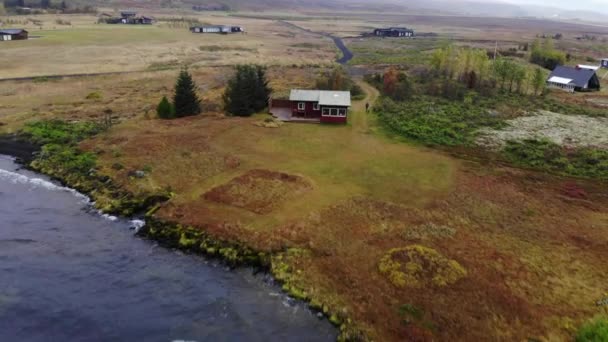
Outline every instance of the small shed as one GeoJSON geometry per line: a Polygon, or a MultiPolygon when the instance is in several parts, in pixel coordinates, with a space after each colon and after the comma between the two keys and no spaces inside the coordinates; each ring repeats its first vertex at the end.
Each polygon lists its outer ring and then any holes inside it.
{"type": "Polygon", "coordinates": [[[27,31],[23,29],[0,29],[0,41],[22,40],[27,40],[28,38],[28,31],[27,31]]]}
{"type": "Polygon", "coordinates": [[[593,67],[587,68],[584,66],[579,65],[575,67],[563,66],[559,66],[555,68],[547,80],[547,86],[553,88],[559,88],[570,92],[579,91],[585,91],[600,90],[600,81],[596,73],[597,68],[593,67]]]}

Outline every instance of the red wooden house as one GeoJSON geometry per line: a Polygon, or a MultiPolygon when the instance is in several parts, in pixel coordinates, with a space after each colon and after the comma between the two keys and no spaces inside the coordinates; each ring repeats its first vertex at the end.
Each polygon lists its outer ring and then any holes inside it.
{"type": "Polygon", "coordinates": [[[346,123],[351,100],[350,92],[346,91],[298,90],[300,89],[293,89],[290,94],[289,100],[272,100],[270,106],[270,112],[282,121],[313,121],[325,123],[346,123]]]}

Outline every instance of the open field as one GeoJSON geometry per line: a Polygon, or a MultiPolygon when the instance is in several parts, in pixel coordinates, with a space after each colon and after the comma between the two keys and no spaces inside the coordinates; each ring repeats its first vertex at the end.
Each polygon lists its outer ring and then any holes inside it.
{"type": "MultiPolygon", "coordinates": [[[[5,109],[6,130],[14,130],[28,119],[54,116],[71,120],[91,119],[91,113],[70,108],[88,107],[80,103],[92,90],[102,94],[102,103],[92,102],[91,108],[110,106],[120,122],[109,131],[81,145],[97,154],[100,171],[133,192],[170,188],[176,196],[156,213],[159,217],[201,227],[217,238],[239,241],[259,250],[274,251],[292,250],[284,259],[295,274],[292,281],[312,299],[338,310],[358,323],[375,340],[401,340],[411,338],[450,340],[525,339],[566,340],[581,321],[601,311],[593,304],[606,294],[604,277],[608,226],[608,190],[605,186],[494,166],[465,162],[429,149],[410,146],[382,136],[375,125],[375,118],[362,112],[363,104],[376,96],[373,87],[361,84],[372,98],[357,102],[348,127],[290,124],[271,129],[255,125],[263,116],[248,118],[226,118],[214,110],[203,116],[169,121],[154,120],[129,102],[152,103],[173,84],[174,71],[145,73],[144,81],[137,75],[119,76],[123,87],[114,87],[114,77],[87,78],[72,86],[74,79],[49,82],[8,82],[19,93],[26,86],[29,95],[8,95],[14,105],[34,99],[50,87],[61,88],[66,99],[63,107],[49,113],[47,99],[39,99],[40,113],[25,117],[5,109]],[[414,280],[401,286],[379,268],[386,257],[398,263],[393,270],[414,280]],[[412,273],[399,266],[410,259],[435,265],[425,273],[412,273]],[[219,188],[222,194],[243,194],[244,202],[234,202],[234,198],[209,196],[219,188]],[[463,269],[455,278],[445,267],[454,261],[463,269]],[[129,171],[147,169],[146,178],[130,178],[129,171]],[[390,252],[397,247],[417,252],[408,257],[390,252]],[[275,203],[271,193],[287,189],[287,195],[275,203]],[[438,274],[452,281],[432,283],[438,274]],[[300,185],[285,185],[290,178],[300,185]],[[134,101],[118,102],[127,95],[134,101]]],[[[311,86],[315,69],[271,68],[272,86],[280,92],[295,86],[311,86]]],[[[225,70],[198,69],[193,73],[209,106],[217,105],[225,70]]]]}
{"type": "MultiPolygon", "coordinates": [[[[26,122],[54,117],[69,121],[102,120],[109,114],[115,123],[110,129],[79,145],[96,156],[98,171],[134,194],[166,190],[175,195],[154,214],[163,219],[197,227],[221,240],[237,241],[256,250],[268,252],[285,262],[291,274],[290,282],[318,307],[327,307],[354,321],[374,341],[525,341],[568,341],[581,323],[604,310],[595,304],[607,297],[608,219],[608,186],[604,183],[554,176],[497,165],[489,161],[469,161],[385,135],[374,114],[364,113],[365,103],[374,103],[379,95],[376,89],[358,79],[367,97],[354,103],[348,125],[286,124],[273,129],[257,125],[268,115],[261,113],[249,118],[225,117],[221,107],[221,95],[232,70],[222,65],[244,62],[274,63],[267,72],[276,95],[284,95],[292,88],[312,88],[320,68],[314,66],[294,67],[290,64],[329,64],[336,56],[330,41],[282,25],[273,18],[251,18],[255,13],[247,13],[248,17],[200,15],[200,21],[245,25],[249,35],[192,35],[187,31],[165,27],[104,26],[90,23],[92,18],[73,19],[74,28],[42,30],[40,39],[12,43],[1,51],[14,57],[0,72],[3,77],[102,71],[146,70],[140,73],[67,79],[2,82],[0,89],[0,133],[17,132],[26,122]],[[203,101],[204,115],[167,121],[155,119],[154,109],[161,96],[171,94],[177,71],[170,69],[181,63],[189,63],[203,101]],[[145,170],[145,177],[132,177],[137,170],[145,170]],[[68,55],[74,62],[60,62],[68,55]]],[[[362,55],[356,64],[385,64],[384,58],[402,56],[391,63],[420,63],[446,37],[455,35],[468,41],[457,43],[492,47],[494,38],[512,44],[524,35],[532,41],[537,30],[558,28],[538,21],[491,21],[452,17],[387,16],[340,13],[338,19],[315,14],[313,19],[297,13],[294,24],[316,31],[348,36],[363,29],[409,22],[418,30],[443,34],[439,39],[401,40],[352,38],[350,45],[362,55]]],[[[558,27],[570,36],[594,29],[604,36],[606,28],[569,24],[558,27]]],[[[573,96],[571,101],[605,101],[604,93],[573,96]]]]}
{"type": "Polygon", "coordinates": [[[93,16],[60,16],[71,22],[72,26],[59,26],[54,23],[55,15],[31,16],[44,22],[43,29],[25,26],[35,38],[25,41],[2,42],[2,53],[11,56],[0,65],[0,78],[101,72],[138,71],[177,68],[181,65],[200,66],[215,66],[262,62],[269,65],[297,65],[330,63],[336,57],[332,40],[319,38],[298,30],[287,28],[275,21],[199,15],[187,17],[208,23],[246,26],[247,34],[220,35],[212,34],[194,34],[189,32],[187,24],[175,28],[163,22],[152,26],[95,24],[97,18],[93,16]]]}

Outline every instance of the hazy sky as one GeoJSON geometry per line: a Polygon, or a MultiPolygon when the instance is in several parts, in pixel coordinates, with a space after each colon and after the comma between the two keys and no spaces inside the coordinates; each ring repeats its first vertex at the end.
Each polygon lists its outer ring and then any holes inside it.
{"type": "Polygon", "coordinates": [[[608,0],[549,0],[551,1],[541,0],[481,0],[484,1],[488,1],[495,2],[500,1],[508,3],[512,3],[520,5],[537,5],[551,7],[557,7],[570,10],[579,10],[592,11],[596,10],[600,11],[605,12],[608,7],[608,0]]]}

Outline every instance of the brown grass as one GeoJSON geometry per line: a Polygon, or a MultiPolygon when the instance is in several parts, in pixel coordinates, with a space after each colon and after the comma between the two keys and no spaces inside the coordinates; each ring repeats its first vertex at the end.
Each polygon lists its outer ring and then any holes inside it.
{"type": "Polygon", "coordinates": [[[251,170],[245,174],[236,178],[225,184],[215,188],[206,193],[203,197],[207,200],[246,209],[258,214],[268,214],[281,205],[284,201],[289,200],[311,189],[311,184],[301,177],[278,172],[263,170],[251,170]]]}

